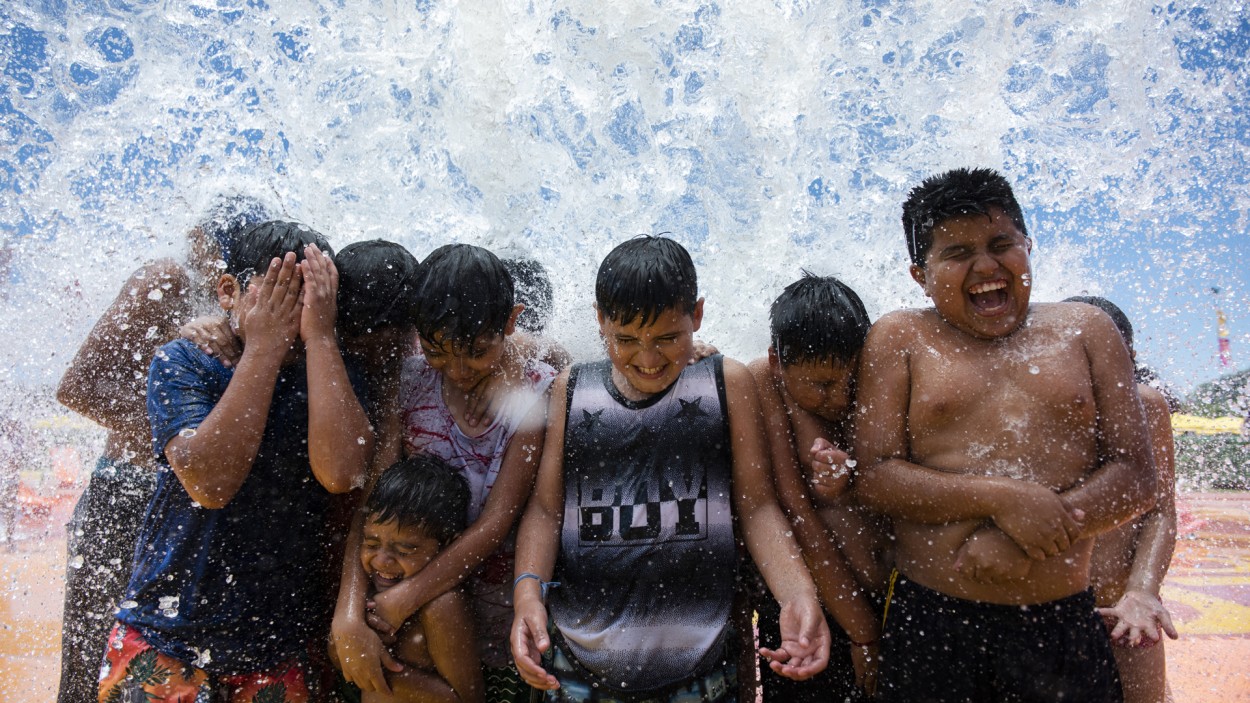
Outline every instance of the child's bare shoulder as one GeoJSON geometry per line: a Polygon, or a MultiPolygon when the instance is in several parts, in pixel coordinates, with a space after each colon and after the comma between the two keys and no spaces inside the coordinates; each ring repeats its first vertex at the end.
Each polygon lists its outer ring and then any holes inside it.
{"type": "Polygon", "coordinates": [[[754,382],[751,374],[746,365],[739,361],[728,357],[722,357],[722,368],[727,390],[736,387],[748,386],[754,389],[754,382]]]}
{"type": "Polygon", "coordinates": [[[909,308],[895,310],[887,313],[872,324],[865,342],[865,348],[871,347],[880,353],[890,350],[905,351],[909,349],[920,335],[927,336],[938,329],[941,321],[934,309],[915,309],[909,308]]]}
{"type": "Polygon", "coordinates": [[[1105,344],[1111,342],[1122,345],[1122,337],[1109,316],[1101,310],[1089,304],[1078,302],[1037,303],[1030,307],[1029,318],[1029,329],[1037,333],[1082,341],[1088,348],[1090,344],[1105,344]]]}

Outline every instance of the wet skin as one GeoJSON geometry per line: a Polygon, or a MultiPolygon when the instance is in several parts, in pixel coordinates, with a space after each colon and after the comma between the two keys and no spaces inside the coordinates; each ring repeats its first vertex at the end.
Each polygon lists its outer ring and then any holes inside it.
{"type": "Polygon", "coordinates": [[[624,323],[612,320],[597,310],[601,336],[613,366],[612,377],[617,389],[628,399],[637,401],[663,391],[673,384],[692,358],[694,347],[694,333],[700,329],[703,311],[703,299],[699,299],[690,313],[672,308],[662,311],[657,318],[646,323],[640,318],[624,323]]]}
{"type": "Polygon", "coordinates": [[[924,586],[962,598],[1004,604],[1039,603],[1071,595],[1088,586],[1091,537],[1141,511],[1153,496],[1142,412],[1133,389],[1131,361],[1110,319],[1072,304],[1029,305],[1029,242],[996,208],[989,214],[954,218],[936,228],[925,268],[912,267],[912,275],[933,301],[934,309],[897,311],[882,318],[872,329],[861,360],[855,454],[865,466],[856,487],[863,502],[896,518],[897,564],[901,572],[924,586]]]}

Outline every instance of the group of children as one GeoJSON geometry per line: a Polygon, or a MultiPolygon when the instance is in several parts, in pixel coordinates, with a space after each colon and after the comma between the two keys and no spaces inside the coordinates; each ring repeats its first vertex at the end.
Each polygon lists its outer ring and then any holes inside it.
{"type": "Polygon", "coordinates": [[[544,290],[532,264],[516,265],[470,244],[444,245],[420,263],[399,245],[378,241],[352,244],[335,255],[322,235],[295,223],[234,217],[218,239],[223,269],[210,282],[226,318],[200,318],[153,354],[145,398],[157,481],[134,546],[132,570],[104,641],[97,700],[226,701],[546,701],[659,702],[765,700],[989,701],[1162,700],[1162,649],[1127,649],[1176,635],[1157,597],[1175,534],[1169,446],[1154,398],[1134,385],[1129,336],[1087,303],[1030,304],[1029,238],[1010,186],[994,171],[958,169],[929,179],[910,193],[903,216],[913,275],[934,307],[891,312],[872,325],[858,294],[836,279],[805,274],[773,303],[768,356],[746,365],[696,347],[704,308],[691,255],[671,238],[640,236],[621,243],[600,263],[594,307],[607,358],[570,366],[567,353],[526,319],[518,289],[544,290]]]}

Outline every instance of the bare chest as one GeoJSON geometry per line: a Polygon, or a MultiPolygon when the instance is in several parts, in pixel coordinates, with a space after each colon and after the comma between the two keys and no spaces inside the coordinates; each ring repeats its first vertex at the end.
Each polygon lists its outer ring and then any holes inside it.
{"type": "Polygon", "coordinates": [[[1052,339],[1032,344],[973,344],[942,349],[922,348],[911,356],[911,393],[909,401],[909,424],[913,454],[929,458],[929,465],[978,466],[987,473],[1024,476],[1035,473],[1026,468],[1044,457],[1080,465],[1095,448],[1096,406],[1089,364],[1083,347],[1075,341],[1052,339]]]}

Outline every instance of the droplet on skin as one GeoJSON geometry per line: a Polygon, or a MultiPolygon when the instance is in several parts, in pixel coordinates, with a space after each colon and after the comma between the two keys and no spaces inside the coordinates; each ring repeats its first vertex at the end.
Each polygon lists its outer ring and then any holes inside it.
{"type": "Polygon", "coordinates": [[[158,301],[163,299],[164,293],[159,289],[154,289],[148,293],[147,297],[149,300],[158,301]]]}
{"type": "Polygon", "coordinates": [[[185,428],[179,432],[179,436],[185,439],[189,439],[196,436],[197,432],[196,428],[185,428]]]}
{"type": "Polygon", "coordinates": [[[1029,373],[1033,375],[1038,375],[1040,372],[1040,368],[1034,364],[1029,367],[1029,373]]]}

